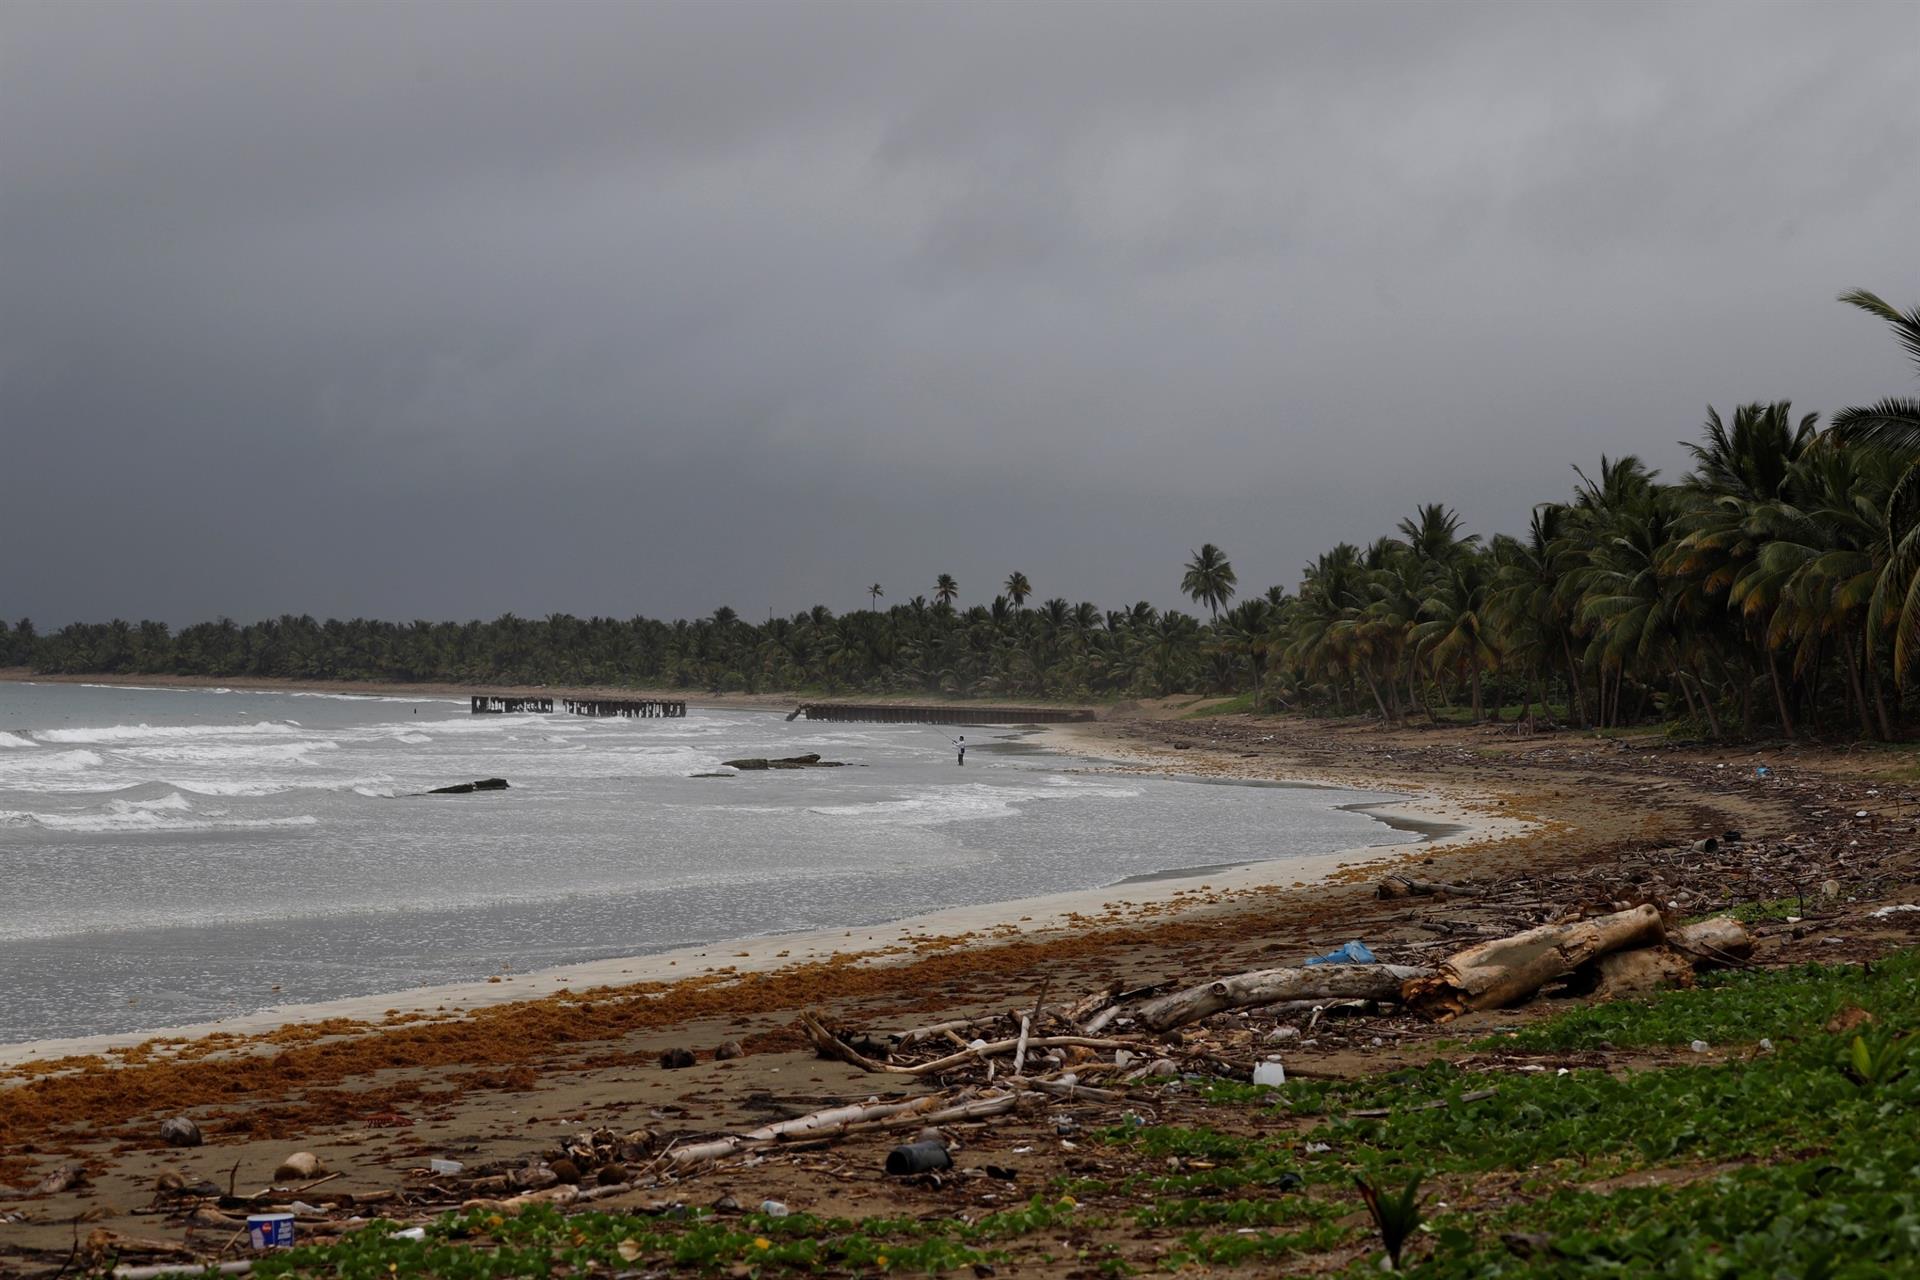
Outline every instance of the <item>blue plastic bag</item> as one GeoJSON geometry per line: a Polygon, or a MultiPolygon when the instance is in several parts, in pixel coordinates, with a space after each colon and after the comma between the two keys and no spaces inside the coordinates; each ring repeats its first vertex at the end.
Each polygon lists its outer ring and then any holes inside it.
{"type": "Polygon", "coordinates": [[[1308,966],[1328,964],[1334,965],[1349,964],[1370,964],[1377,963],[1377,958],[1362,942],[1355,940],[1325,954],[1308,958],[1304,963],[1308,966]]]}

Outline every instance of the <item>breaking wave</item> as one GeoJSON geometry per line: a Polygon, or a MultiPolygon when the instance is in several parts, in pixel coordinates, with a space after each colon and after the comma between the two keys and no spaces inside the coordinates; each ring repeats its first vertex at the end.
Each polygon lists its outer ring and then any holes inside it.
{"type": "Polygon", "coordinates": [[[104,745],[203,738],[222,738],[252,736],[285,736],[300,733],[299,727],[280,722],[262,721],[248,725],[191,725],[179,726],[121,725],[93,728],[42,731],[36,735],[42,741],[51,743],[104,745]]]}
{"type": "Polygon", "coordinates": [[[78,812],[41,812],[18,810],[0,810],[0,825],[29,826],[47,830],[87,834],[138,832],[180,832],[288,828],[316,825],[318,819],[310,815],[255,819],[234,818],[224,809],[199,810],[186,796],[176,791],[148,799],[117,798],[78,812]]]}

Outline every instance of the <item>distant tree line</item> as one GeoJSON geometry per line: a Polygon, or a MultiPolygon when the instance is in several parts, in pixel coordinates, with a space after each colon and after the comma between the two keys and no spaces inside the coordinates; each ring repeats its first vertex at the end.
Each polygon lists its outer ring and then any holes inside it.
{"type": "MultiPolygon", "coordinates": [[[[492,621],[399,623],[286,616],[243,626],[226,619],[173,631],[160,622],[73,624],[41,636],[30,621],[0,625],[0,661],[49,673],[640,686],[719,691],[1104,698],[1213,693],[1241,695],[1249,708],[1376,716],[1387,721],[1543,717],[1601,729],[1662,719],[1702,736],[1825,734],[1897,740],[1915,716],[1907,679],[1920,654],[1920,399],[1897,398],[1839,412],[1825,428],[1784,402],[1738,406],[1725,420],[1710,408],[1684,479],[1665,485],[1635,457],[1603,458],[1565,498],[1537,505],[1525,536],[1468,537],[1445,504],[1427,504],[1365,548],[1342,543],[1314,559],[1295,593],[1276,586],[1236,604],[1237,578],[1226,553],[1209,543],[1190,555],[1180,585],[1208,618],[1140,603],[1114,611],[1056,596],[1029,607],[1034,587],[1022,571],[1009,574],[990,604],[959,608],[960,583],[942,572],[930,592],[880,610],[882,584],[869,586],[870,609],[838,615],[823,607],[754,625],[726,607],[695,620],[503,616],[492,621]]],[[[1903,313],[1864,290],[1843,299],[1883,320],[1920,363],[1920,308],[1903,313]]]]}

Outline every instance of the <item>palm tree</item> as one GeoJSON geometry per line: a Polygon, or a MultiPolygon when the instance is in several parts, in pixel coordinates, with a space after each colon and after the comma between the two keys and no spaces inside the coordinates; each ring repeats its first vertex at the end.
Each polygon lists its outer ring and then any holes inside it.
{"type": "Polygon", "coordinates": [[[951,574],[941,573],[937,577],[934,595],[937,601],[943,605],[951,606],[958,593],[957,581],[951,574]]]}
{"type": "MultiPolygon", "coordinates": [[[[1902,682],[1920,647],[1920,514],[1916,514],[1916,482],[1920,477],[1920,397],[1888,397],[1870,405],[1839,410],[1832,420],[1831,435],[1841,443],[1888,451],[1901,459],[1905,465],[1887,500],[1886,517],[1890,557],[1875,597],[1875,619],[1894,628],[1894,674],[1902,682]]],[[[1920,367],[1920,306],[1903,313],[1869,290],[1852,290],[1839,299],[1884,320],[1916,364],[1920,367]]]]}
{"type": "Polygon", "coordinates": [[[1209,607],[1213,618],[1217,620],[1221,607],[1233,598],[1237,584],[1237,577],[1225,553],[1213,543],[1206,543],[1189,559],[1181,584],[1182,590],[1197,603],[1204,603],[1209,607]]]}
{"type": "Polygon", "coordinates": [[[877,609],[877,600],[885,595],[881,585],[876,582],[869,587],[868,592],[870,599],[870,608],[877,609]]]}
{"type": "Polygon", "coordinates": [[[1019,571],[1013,571],[1007,578],[1004,584],[1005,593],[1011,599],[1015,609],[1023,608],[1025,600],[1032,594],[1032,588],[1026,575],[1019,571]]]}

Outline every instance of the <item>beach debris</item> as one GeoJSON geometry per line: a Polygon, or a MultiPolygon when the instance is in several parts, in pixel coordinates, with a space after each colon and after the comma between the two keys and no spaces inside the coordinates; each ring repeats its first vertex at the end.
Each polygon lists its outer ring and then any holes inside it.
{"type": "Polygon", "coordinates": [[[736,1040],[725,1041],[715,1049],[713,1057],[717,1061],[723,1061],[741,1058],[746,1056],[746,1052],[740,1043],[736,1040]]]}
{"type": "Polygon", "coordinates": [[[41,1195],[57,1194],[86,1183],[88,1176],[84,1161],[70,1160],[60,1164],[46,1174],[32,1189],[32,1194],[41,1195]]]}
{"type": "Polygon", "coordinates": [[[1710,968],[1744,963],[1752,954],[1755,943],[1753,936],[1744,924],[1729,916],[1717,916],[1690,924],[1670,928],[1667,932],[1668,943],[1689,956],[1696,967],[1710,968]]]}
{"type": "Polygon", "coordinates": [[[1661,946],[1616,952],[1600,957],[1595,963],[1597,979],[1595,994],[1607,998],[1650,992],[1668,988],[1691,987],[1694,982],[1694,965],[1690,959],[1671,947],[1661,946]]]}
{"type": "Polygon", "coordinates": [[[783,1218],[789,1216],[791,1212],[790,1208],[783,1202],[772,1199],[762,1200],[759,1211],[764,1215],[771,1218],[783,1218]]]}
{"type": "Polygon", "coordinates": [[[551,1187],[560,1181],[558,1174],[545,1161],[534,1161],[519,1169],[514,1170],[508,1174],[508,1181],[511,1186],[525,1190],[539,1190],[551,1187]]]}
{"type": "Polygon", "coordinates": [[[200,1277],[208,1275],[235,1276],[249,1275],[254,1267],[251,1261],[203,1262],[188,1262],[117,1266],[110,1274],[114,1280],[170,1280],[174,1278],[200,1277]]]}
{"type": "Polygon", "coordinates": [[[293,1247],[295,1240],[295,1215],[290,1212],[251,1214],[245,1221],[251,1246],[256,1250],[285,1249],[293,1247]]]}
{"type": "Polygon", "coordinates": [[[1276,1055],[1254,1065],[1252,1083],[1259,1086],[1277,1087],[1286,1084],[1286,1072],[1283,1063],[1276,1055]]]}
{"type": "Polygon", "coordinates": [[[1871,919],[1886,919],[1898,914],[1920,912],[1920,904],[1893,904],[1878,908],[1868,914],[1871,919]]]}
{"type": "Polygon", "coordinates": [[[659,1058],[660,1067],[668,1070],[689,1068],[696,1065],[696,1059],[692,1052],[684,1048],[676,1047],[662,1052],[659,1058]]]}
{"type": "Polygon", "coordinates": [[[1147,1001],[1134,1012],[1137,1023],[1153,1031],[1164,1032],[1228,1009],[1250,1008],[1296,1000],[1361,999],[1400,1001],[1405,983],[1435,978],[1434,970],[1425,967],[1381,964],[1361,965],[1328,964],[1314,968],[1279,968],[1240,974],[1147,1001]]]}
{"type": "Polygon", "coordinates": [[[203,1144],[203,1136],[197,1123],[189,1117],[177,1116],[163,1121],[160,1126],[160,1136],[167,1145],[180,1148],[197,1147],[203,1144]]]}
{"type": "Polygon", "coordinates": [[[1308,958],[1302,962],[1306,966],[1358,964],[1377,964],[1377,957],[1361,941],[1353,940],[1340,947],[1326,953],[1308,958]]]}
{"type": "Polygon", "coordinates": [[[192,1247],[177,1242],[130,1235],[102,1227],[92,1231],[81,1245],[80,1254],[96,1266],[110,1258],[122,1258],[132,1255],[140,1255],[181,1258],[192,1258],[195,1252],[192,1247]]]}
{"type": "Polygon", "coordinates": [[[448,1176],[461,1173],[465,1166],[461,1161],[441,1158],[431,1158],[429,1162],[429,1172],[435,1176],[448,1176]]]}
{"type": "Polygon", "coordinates": [[[1461,897],[1481,896],[1482,890],[1472,885],[1419,880],[1401,873],[1394,873],[1383,878],[1376,887],[1376,897],[1383,899],[1393,899],[1418,896],[1461,897]]]}
{"type": "MultiPolygon", "coordinates": [[[[1021,1044],[1019,1036],[991,1043],[977,1039],[957,1052],[931,1061],[908,1066],[893,1064],[864,1053],[830,1030],[812,1013],[802,1013],[801,1018],[802,1029],[821,1057],[842,1061],[866,1071],[918,1075],[937,1074],[992,1057],[1014,1052],[1021,1044]]],[[[1074,1047],[1098,1050],[1142,1050],[1146,1047],[1135,1041],[1112,1040],[1076,1035],[1029,1037],[1027,1049],[1045,1049],[1074,1047]]]]}
{"type": "Polygon", "coordinates": [[[430,795],[449,794],[462,794],[509,789],[509,783],[503,778],[489,778],[431,789],[425,793],[430,795]]]}
{"type": "Polygon", "coordinates": [[[309,1180],[320,1176],[324,1171],[324,1167],[318,1157],[311,1152],[299,1151],[288,1156],[280,1164],[273,1175],[276,1183],[309,1180]]]}
{"type": "Polygon", "coordinates": [[[894,1147],[886,1156],[884,1168],[887,1175],[904,1176],[951,1168],[953,1163],[948,1146],[938,1139],[914,1141],[894,1147]]]}

